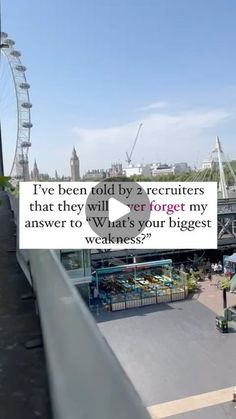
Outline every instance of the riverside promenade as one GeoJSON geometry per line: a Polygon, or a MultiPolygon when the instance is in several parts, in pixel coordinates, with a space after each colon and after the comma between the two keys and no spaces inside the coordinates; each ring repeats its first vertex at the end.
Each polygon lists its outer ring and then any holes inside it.
{"type": "Polygon", "coordinates": [[[39,320],[35,313],[34,299],[22,299],[22,296],[31,294],[30,287],[16,260],[16,228],[14,222],[13,217],[6,194],[1,191],[0,196],[1,203],[0,210],[0,337],[0,418],[5,419],[31,419],[38,418],[49,419],[52,417],[51,412],[44,351],[42,347],[31,349],[26,349],[26,343],[40,334],[40,329],[39,320]]]}

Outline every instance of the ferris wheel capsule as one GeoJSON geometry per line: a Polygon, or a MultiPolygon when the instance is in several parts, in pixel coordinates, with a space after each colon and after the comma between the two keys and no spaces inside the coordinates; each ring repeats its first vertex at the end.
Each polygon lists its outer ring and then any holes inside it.
{"type": "Polygon", "coordinates": [[[11,39],[6,39],[4,40],[4,44],[5,44],[9,46],[14,46],[15,44],[15,42],[11,39]]]}
{"type": "MultiPolygon", "coordinates": [[[[18,162],[20,165],[24,165],[25,161],[24,156],[19,156],[18,158],[18,162]]],[[[21,178],[21,175],[19,175],[18,178],[21,178]]]]}
{"type": "Polygon", "coordinates": [[[21,147],[23,148],[27,148],[31,147],[32,143],[31,145],[31,142],[27,141],[25,141],[21,143],[21,147]]]}
{"type": "Polygon", "coordinates": [[[9,35],[5,32],[1,32],[0,36],[2,37],[0,38],[7,38],[8,36],[9,35]]]}
{"type": "Polygon", "coordinates": [[[11,54],[14,58],[15,57],[19,58],[21,55],[20,51],[15,50],[11,51],[10,55],[11,54]]]}
{"type": "Polygon", "coordinates": [[[34,125],[30,122],[23,122],[22,125],[23,128],[32,128],[33,126],[34,125]]]}
{"type": "Polygon", "coordinates": [[[20,82],[19,87],[22,89],[26,89],[26,90],[30,88],[30,84],[25,82],[21,83],[20,82]]]}
{"type": "Polygon", "coordinates": [[[29,102],[24,102],[20,105],[24,108],[27,109],[31,109],[32,108],[32,104],[29,102]]]}
{"type": "Polygon", "coordinates": [[[17,71],[24,72],[26,71],[26,67],[22,65],[16,65],[15,68],[17,71]]]}
{"type": "Polygon", "coordinates": [[[3,40],[4,43],[1,43],[1,49],[5,49],[9,48],[9,45],[4,42],[6,41],[3,40]]]}

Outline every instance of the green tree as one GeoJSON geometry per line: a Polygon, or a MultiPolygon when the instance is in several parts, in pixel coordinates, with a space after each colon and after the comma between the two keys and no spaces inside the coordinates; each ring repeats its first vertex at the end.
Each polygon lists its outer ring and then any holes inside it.
{"type": "Polygon", "coordinates": [[[2,188],[6,188],[4,187],[9,188],[9,187],[11,188],[12,186],[9,181],[10,179],[10,177],[2,176],[0,176],[0,187],[2,188]]]}
{"type": "Polygon", "coordinates": [[[223,305],[224,310],[226,307],[227,309],[227,291],[231,290],[230,289],[230,279],[225,277],[224,277],[220,280],[219,287],[222,291],[223,305]]]}
{"type": "MultiPolygon", "coordinates": [[[[10,179],[10,177],[0,176],[0,190],[4,190],[6,188],[10,188],[11,190],[12,186],[9,181],[10,179]]],[[[2,202],[0,199],[0,204],[1,206],[2,202]]]]}

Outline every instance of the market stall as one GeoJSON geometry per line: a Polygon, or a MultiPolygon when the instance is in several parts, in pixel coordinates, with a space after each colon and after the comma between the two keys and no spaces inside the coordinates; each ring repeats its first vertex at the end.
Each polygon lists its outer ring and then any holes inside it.
{"type": "Polygon", "coordinates": [[[232,277],[236,272],[236,253],[234,253],[230,256],[223,256],[223,261],[224,275],[232,277]]]}
{"type": "Polygon", "coordinates": [[[224,256],[223,259],[224,271],[225,275],[229,277],[230,279],[230,292],[235,292],[236,290],[236,253],[234,253],[230,256],[224,256]]]}
{"type": "Polygon", "coordinates": [[[186,298],[187,288],[185,279],[173,269],[171,258],[166,260],[162,260],[143,263],[136,263],[128,265],[123,265],[98,269],[94,278],[95,285],[98,290],[100,300],[102,305],[108,307],[113,311],[143,306],[160,303],[180,300],[186,298]]]}

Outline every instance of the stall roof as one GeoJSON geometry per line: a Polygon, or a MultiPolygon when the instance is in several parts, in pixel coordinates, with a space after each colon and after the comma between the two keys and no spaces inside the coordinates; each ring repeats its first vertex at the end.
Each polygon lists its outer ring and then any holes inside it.
{"type": "Polygon", "coordinates": [[[227,257],[227,260],[230,262],[236,263],[236,253],[231,254],[233,255],[227,257]]]}
{"type": "Polygon", "coordinates": [[[172,259],[166,259],[164,260],[152,261],[150,262],[136,263],[111,267],[101,268],[97,269],[96,272],[98,274],[118,272],[125,271],[133,270],[135,268],[144,268],[142,269],[149,268],[159,266],[167,265],[171,265],[172,263],[172,259]]]}
{"type": "Polygon", "coordinates": [[[236,290],[236,274],[232,277],[230,285],[230,292],[235,292],[236,290]]]}

